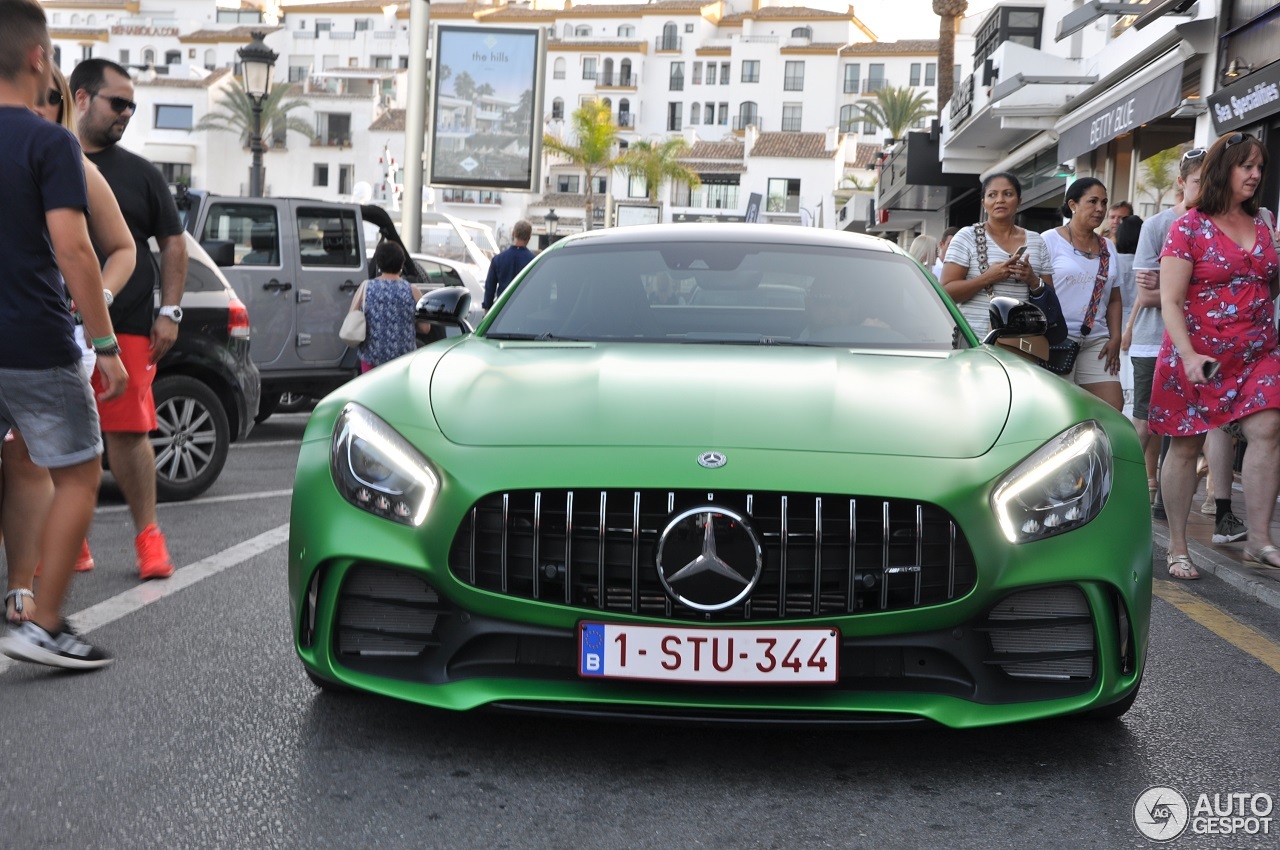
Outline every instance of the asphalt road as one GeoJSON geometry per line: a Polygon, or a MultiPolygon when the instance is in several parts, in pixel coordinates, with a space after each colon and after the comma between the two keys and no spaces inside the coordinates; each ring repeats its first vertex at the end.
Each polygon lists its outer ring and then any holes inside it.
{"type": "MultiPolygon", "coordinates": [[[[647,726],[474,714],[455,716],[373,697],[321,695],[305,678],[289,644],[284,558],[290,485],[305,414],[273,417],[233,454],[218,484],[199,501],[159,508],[179,572],[171,581],[138,585],[132,564],[132,527],[117,492],[107,485],[90,537],[98,568],[76,579],[68,611],[119,659],[110,669],[81,676],[0,660],[0,848],[235,848],[284,847],[539,848],[1108,848],[1149,846],[1132,822],[1135,801],[1149,786],[1171,786],[1195,805],[1199,794],[1266,793],[1280,800],[1280,750],[1275,697],[1280,681],[1280,613],[1211,577],[1189,586],[1157,582],[1152,651],[1140,700],[1121,722],[1067,720],[972,732],[808,731],[647,726]]],[[[1278,810],[1269,835],[1182,835],[1170,847],[1280,847],[1278,810]]]]}

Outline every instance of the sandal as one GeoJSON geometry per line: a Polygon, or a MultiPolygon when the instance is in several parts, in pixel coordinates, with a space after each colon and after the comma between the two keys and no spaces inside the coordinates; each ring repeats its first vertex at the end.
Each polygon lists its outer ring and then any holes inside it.
{"type": "Polygon", "coordinates": [[[1189,555],[1180,555],[1168,554],[1167,563],[1169,575],[1173,578],[1181,580],[1195,580],[1201,577],[1189,555]]]}
{"type": "Polygon", "coordinates": [[[5,619],[12,626],[17,626],[30,619],[30,615],[24,611],[23,596],[28,597],[34,602],[35,596],[32,590],[24,588],[18,588],[9,591],[4,597],[5,611],[5,619]],[[12,600],[12,613],[10,609],[10,600],[12,600]]]}
{"type": "Polygon", "coordinates": [[[1243,562],[1257,568],[1271,570],[1280,570],[1280,548],[1273,545],[1267,545],[1256,551],[1245,549],[1243,556],[1243,562]]]}
{"type": "Polygon", "coordinates": [[[1149,478],[1148,481],[1149,501],[1154,505],[1159,488],[1158,479],[1154,478],[1149,478]]]}

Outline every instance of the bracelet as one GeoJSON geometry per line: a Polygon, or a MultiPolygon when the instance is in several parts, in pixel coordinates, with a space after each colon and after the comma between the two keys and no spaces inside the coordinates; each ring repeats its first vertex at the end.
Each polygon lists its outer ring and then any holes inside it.
{"type": "Polygon", "coordinates": [[[111,344],[113,345],[100,347],[96,345],[92,348],[96,356],[120,356],[122,352],[118,343],[111,344]]]}
{"type": "Polygon", "coordinates": [[[92,347],[96,350],[100,348],[109,348],[114,346],[118,347],[118,341],[114,333],[107,336],[99,338],[91,338],[92,347]]]}
{"type": "Polygon", "coordinates": [[[1029,289],[1029,295],[1032,297],[1038,297],[1043,294],[1047,286],[1042,278],[1037,278],[1038,286],[1034,289],[1029,289]]]}

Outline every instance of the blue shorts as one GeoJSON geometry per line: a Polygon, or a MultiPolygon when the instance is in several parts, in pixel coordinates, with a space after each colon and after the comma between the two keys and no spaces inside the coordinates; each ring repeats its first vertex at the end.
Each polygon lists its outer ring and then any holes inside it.
{"type": "Polygon", "coordinates": [[[16,427],[25,439],[33,464],[47,468],[61,468],[73,466],[98,458],[103,451],[98,412],[89,382],[79,361],[51,369],[0,369],[0,434],[16,427]]]}

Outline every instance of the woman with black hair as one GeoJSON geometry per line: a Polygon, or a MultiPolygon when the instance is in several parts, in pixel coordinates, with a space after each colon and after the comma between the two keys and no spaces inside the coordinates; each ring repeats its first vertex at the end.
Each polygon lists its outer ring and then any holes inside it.
{"type": "Polygon", "coordinates": [[[1248,133],[1220,137],[1204,158],[1199,196],[1189,203],[1190,210],[1170,229],[1160,260],[1160,295],[1165,334],[1155,370],[1148,426],[1153,433],[1172,437],[1161,471],[1161,492],[1169,522],[1168,571],[1174,579],[1195,579],[1200,576],[1187,551],[1186,524],[1196,484],[1195,463],[1208,431],[1238,420],[1248,443],[1242,474],[1248,513],[1248,545],[1243,561],[1261,569],[1280,570],[1280,550],[1272,542],[1270,525],[1280,484],[1280,362],[1273,300],[1280,290],[1277,274],[1280,265],[1269,225],[1261,215],[1258,194],[1267,157],[1264,146],[1248,133]]]}
{"type": "Polygon", "coordinates": [[[401,276],[407,261],[404,251],[395,242],[383,241],[376,247],[373,260],[380,275],[365,282],[353,297],[352,310],[363,310],[366,318],[366,338],[358,347],[362,373],[379,365],[416,350],[416,305],[421,296],[419,289],[401,276]]]}
{"type": "Polygon", "coordinates": [[[1123,409],[1123,395],[1119,380],[1123,304],[1118,284],[1119,272],[1115,244],[1095,231],[1107,217],[1108,203],[1106,187],[1097,178],[1087,177],[1075,181],[1068,188],[1061,212],[1070,222],[1042,234],[1049,251],[1055,290],[1069,330],[1069,338],[1080,344],[1073,371],[1063,377],[1099,397],[1118,410],[1123,409]]]}
{"type": "Polygon", "coordinates": [[[1136,214],[1125,216],[1118,224],[1115,235],[1118,266],[1118,285],[1121,292],[1122,304],[1122,327],[1127,326],[1128,320],[1136,302],[1136,291],[1134,261],[1137,250],[1143,219],[1136,214]]]}

